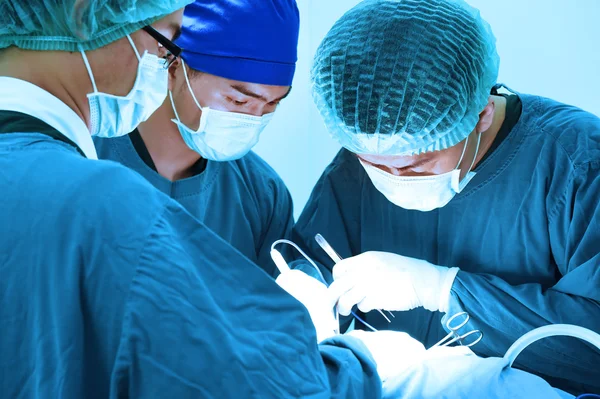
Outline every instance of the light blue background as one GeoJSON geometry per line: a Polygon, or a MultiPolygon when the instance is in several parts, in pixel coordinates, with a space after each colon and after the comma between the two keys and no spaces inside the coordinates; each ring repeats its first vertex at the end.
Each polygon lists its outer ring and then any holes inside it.
{"type": "MultiPolygon", "coordinates": [[[[501,61],[499,81],[518,91],[550,97],[559,101],[575,105],[600,116],[600,0],[469,0],[470,4],[479,9],[484,18],[490,23],[497,38],[497,46],[501,61]]],[[[301,211],[317,179],[340,147],[329,136],[315,107],[310,93],[309,70],[312,58],[321,40],[339,17],[360,1],[354,0],[298,0],[301,17],[301,23],[298,66],[292,93],[282,104],[270,126],[265,131],[255,151],[271,164],[284,180],[293,196],[296,218],[301,211]]]]}

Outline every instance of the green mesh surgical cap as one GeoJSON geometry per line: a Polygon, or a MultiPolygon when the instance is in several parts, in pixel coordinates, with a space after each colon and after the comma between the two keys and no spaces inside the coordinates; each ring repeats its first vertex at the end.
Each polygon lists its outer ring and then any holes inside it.
{"type": "Polygon", "coordinates": [[[491,89],[496,82],[499,64],[493,33],[478,11],[461,0],[367,0],[360,3],[337,21],[318,48],[311,73],[314,100],[332,136],[351,152],[384,155],[414,155],[449,148],[464,140],[477,125],[480,113],[487,104],[491,89]]]}
{"type": "Polygon", "coordinates": [[[140,29],[145,26],[189,4],[193,0],[0,0],[0,49],[14,45],[22,49],[38,50],[78,51],[78,44],[85,50],[92,50],[104,46],[140,29]]]}

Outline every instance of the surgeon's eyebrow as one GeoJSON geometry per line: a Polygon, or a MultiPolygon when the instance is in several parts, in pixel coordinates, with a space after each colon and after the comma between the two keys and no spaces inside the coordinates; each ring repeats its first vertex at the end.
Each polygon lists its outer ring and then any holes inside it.
{"type": "Polygon", "coordinates": [[[261,100],[265,102],[278,102],[282,100],[288,96],[291,91],[291,86],[288,90],[287,93],[280,97],[274,100],[270,101],[268,99],[261,95],[252,91],[251,91],[244,87],[240,85],[233,84],[231,87],[232,88],[244,95],[261,100]]]}
{"type": "Polygon", "coordinates": [[[433,159],[430,157],[426,157],[428,158],[421,159],[411,164],[401,167],[393,167],[398,171],[406,171],[429,163],[433,159]]]}
{"type": "Polygon", "coordinates": [[[171,22],[169,26],[172,31],[173,31],[173,35],[171,41],[175,41],[180,37],[182,32],[182,26],[174,22],[171,22]]]}

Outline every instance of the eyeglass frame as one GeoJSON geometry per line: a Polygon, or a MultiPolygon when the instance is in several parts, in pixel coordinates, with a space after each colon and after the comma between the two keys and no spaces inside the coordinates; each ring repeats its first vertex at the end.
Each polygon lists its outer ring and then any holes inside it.
{"type": "Polygon", "coordinates": [[[165,57],[165,69],[168,69],[177,59],[181,54],[182,48],[177,45],[163,35],[152,27],[148,25],[142,28],[146,32],[158,42],[160,46],[164,47],[167,51],[167,55],[165,57]],[[167,58],[170,56],[174,57],[171,59],[167,58]]]}

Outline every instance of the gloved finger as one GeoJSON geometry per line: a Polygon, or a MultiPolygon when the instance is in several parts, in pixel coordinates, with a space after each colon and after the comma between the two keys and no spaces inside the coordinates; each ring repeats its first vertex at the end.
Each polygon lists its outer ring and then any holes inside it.
{"type": "Polygon", "coordinates": [[[380,307],[376,302],[378,302],[376,297],[373,295],[367,295],[361,301],[357,303],[357,306],[360,311],[364,313],[367,313],[380,307]]]}
{"type": "Polygon", "coordinates": [[[370,262],[368,253],[364,253],[356,256],[344,259],[336,264],[333,269],[332,273],[334,280],[343,277],[344,275],[356,272],[368,266],[370,262]]]}
{"type": "Polygon", "coordinates": [[[328,292],[334,304],[338,302],[339,298],[344,294],[353,288],[357,280],[352,276],[348,275],[333,281],[333,282],[328,288],[328,292]]]}
{"type": "Polygon", "coordinates": [[[358,339],[364,340],[371,332],[366,332],[368,331],[354,329],[343,334],[345,335],[352,336],[358,339]]]}
{"type": "Polygon", "coordinates": [[[327,309],[329,309],[333,310],[337,303],[339,299],[340,295],[326,288],[323,297],[324,302],[327,309]]]}
{"type": "MultiPolygon", "coordinates": [[[[326,285],[298,270],[292,270],[279,275],[276,279],[276,283],[289,294],[295,297],[302,302],[308,297],[312,297],[318,293],[321,295],[328,293],[326,285]]],[[[336,302],[332,300],[332,304],[336,302]]]]}
{"type": "Polygon", "coordinates": [[[290,270],[289,272],[283,273],[278,276],[275,281],[280,287],[287,291],[287,287],[291,285],[294,278],[290,270]]]}
{"type": "Polygon", "coordinates": [[[306,285],[307,277],[303,272],[296,270],[291,270],[280,274],[275,280],[278,285],[285,290],[289,292],[293,288],[306,285]]]}
{"type": "Polygon", "coordinates": [[[359,284],[355,286],[340,297],[338,301],[337,308],[339,313],[345,316],[350,315],[353,306],[361,302],[367,295],[366,288],[365,290],[364,286],[359,284]]]}

